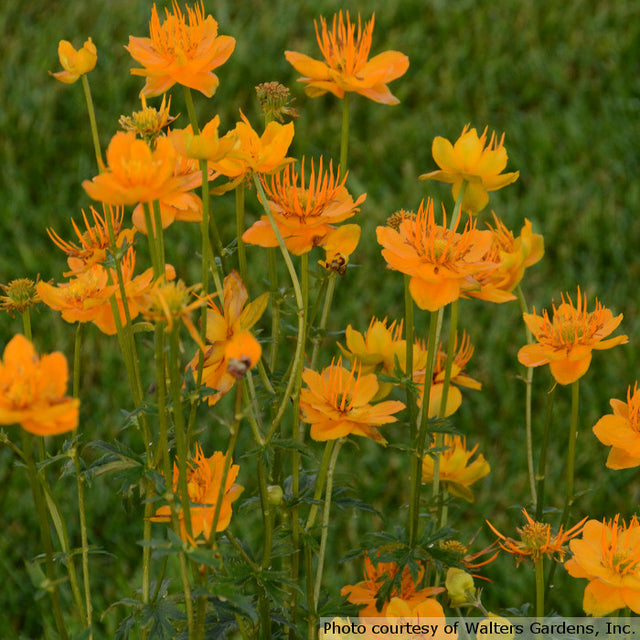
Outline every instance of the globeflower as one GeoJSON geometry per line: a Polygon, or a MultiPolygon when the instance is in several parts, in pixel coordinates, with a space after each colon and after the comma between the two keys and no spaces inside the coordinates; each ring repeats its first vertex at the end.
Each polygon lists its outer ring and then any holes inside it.
{"type": "Polygon", "coordinates": [[[544,240],[542,235],[533,233],[531,222],[526,219],[519,235],[516,239],[513,234],[493,212],[495,227],[489,226],[493,239],[492,250],[496,255],[493,261],[499,263],[497,269],[490,274],[490,278],[497,287],[506,291],[511,291],[521,282],[525,269],[535,264],[541,260],[544,254],[544,240]]]}
{"type": "Polygon", "coordinates": [[[602,443],[611,447],[606,463],[607,467],[613,469],[622,469],[640,466],[640,394],[637,381],[632,389],[630,385],[627,392],[627,402],[615,399],[610,399],[610,404],[613,409],[613,414],[608,414],[599,419],[592,431],[602,443]]]}
{"type": "Polygon", "coordinates": [[[204,16],[204,7],[201,1],[192,8],[188,7],[186,17],[174,0],[172,12],[165,8],[166,18],[161,23],[155,4],[152,9],[149,38],[129,36],[129,45],[125,47],[136,61],[144,67],[131,69],[131,74],[146,77],[146,83],[140,94],[150,97],[163,94],[177,83],[198,91],[211,98],[217,89],[220,80],[212,71],[225,63],[235,49],[235,38],[218,35],[218,24],[212,16],[204,16]]]}
{"type": "Polygon", "coordinates": [[[314,20],[317,40],[325,61],[319,61],[301,53],[286,51],[285,56],[289,63],[304,76],[298,80],[305,84],[305,91],[311,98],[330,92],[339,98],[343,98],[346,92],[356,92],[378,103],[395,104],[400,102],[390,91],[386,84],[404,75],[408,68],[409,61],[406,55],[396,51],[387,51],[368,59],[371,46],[375,15],[362,29],[360,17],[358,17],[357,34],[355,24],[351,23],[349,13],[346,11],[346,24],[341,10],[333,19],[332,32],[328,31],[326,19],[320,18],[321,32],[314,20]]]}
{"type": "Polygon", "coordinates": [[[325,261],[319,260],[318,263],[327,270],[337,272],[340,276],[345,275],[350,256],[355,250],[361,237],[361,229],[359,225],[355,224],[345,224],[330,231],[323,241],[322,246],[325,251],[325,261]]]}
{"type": "MultiPolygon", "coordinates": [[[[204,456],[201,448],[197,444],[195,458],[187,470],[187,486],[190,502],[189,508],[192,531],[192,537],[188,535],[183,508],[178,513],[181,537],[184,541],[194,543],[201,534],[207,542],[210,538],[213,531],[214,519],[221,488],[226,455],[218,451],[208,458],[204,456]]],[[[235,483],[240,467],[231,463],[228,470],[215,530],[217,532],[224,531],[229,525],[232,515],[232,504],[243,491],[243,487],[235,483]]],[[[171,522],[171,507],[166,505],[159,508],[151,518],[152,522],[171,522]]],[[[172,484],[176,494],[179,480],[179,470],[174,462],[172,484]]]]}
{"type": "Polygon", "coordinates": [[[268,123],[262,135],[258,134],[253,128],[244,114],[240,111],[241,121],[220,140],[220,144],[234,144],[234,153],[220,159],[210,162],[210,168],[233,180],[225,189],[233,188],[252,173],[271,173],[292,162],[294,159],[286,156],[294,135],[294,126],[292,122],[285,124],[273,121],[268,123]]]}
{"type": "MultiPolygon", "coordinates": [[[[443,591],[443,587],[430,587],[422,589],[416,588],[424,576],[424,569],[420,566],[415,581],[408,567],[404,566],[399,582],[399,586],[392,589],[386,601],[378,597],[378,593],[386,581],[394,579],[399,571],[399,566],[394,562],[378,562],[374,564],[368,554],[364,556],[364,580],[354,585],[343,586],[340,595],[347,596],[350,603],[358,605],[365,605],[359,612],[359,618],[378,617],[390,615],[387,609],[390,600],[397,598],[403,601],[412,609],[432,596],[443,591]],[[378,604],[383,605],[378,609],[378,604]]],[[[433,610],[430,606],[428,610],[433,610]]]]}
{"type": "Polygon", "coordinates": [[[559,384],[566,385],[573,383],[585,374],[589,367],[592,356],[592,350],[603,350],[628,342],[628,337],[624,335],[608,339],[604,339],[616,329],[622,320],[623,314],[614,317],[612,313],[596,300],[594,312],[588,312],[586,296],[583,297],[578,286],[577,307],[568,295],[562,295],[562,302],[557,308],[553,304],[553,318],[549,318],[548,312],[544,310],[542,316],[538,316],[534,310],[533,314],[523,314],[524,321],[538,343],[523,346],[518,353],[518,361],[529,368],[549,364],[552,375],[559,384]]]}
{"type": "Polygon", "coordinates": [[[498,142],[494,131],[487,146],[487,127],[479,137],[476,130],[468,124],[463,129],[460,137],[453,145],[445,138],[438,136],[434,139],[432,146],[433,159],[441,169],[420,175],[419,179],[430,179],[452,183],[453,198],[457,200],[463,181],[466,185],[462,205],[462,209],[472,214],[476,214],[487,206],[489,199],[488,192],[500,189],[516,181],[520,172],[502,173],[506,166],[508,157],[504,144],[504,133],[498,142]]]}
{"type": "Polygon", "coordinates": [[[56,73],[49,73],[58,80],[66,84],[70,84],[74,83],[83,75],[94,69],[97,61],[97,50],[91,38],[88,38],[82,47],[76,51],[69,41],[63,40],[59,42],[58,50],[59,60],[64,70],[56,73]]]}
{"type": "MultiPolygon", "coordinates": [[[[446,406],[443,415],[439,416],[441,402],[444,385],[447,356],[441,345],[439,345],[435,361],[432,381],[430,386],[429,407],[428,418],[448,417],[457,411],[462,402],[462,395],[458,387],[464,387],[476,390],[482,389],[481,383],[464,373],[464,369],[474,353],[474,348],[471,344],[467,334],[464,332],[458,348],[458,336],[456,335],[454,345],[454,353],[450,375],[450,384],[448,389],[446,406]]],[[[417,361],[414,355],[414,362],[419,362],[418,367],[414,363],[413,381],[418,384],[423,390],[418,400],[418,406],[421,406],[424,396],[424,386],[426,369],[427,349],[419,349],[421,356],[417,361]]]]}
{"type": "MultiPolygon", "coordinates": [[[[268,300],[268,294],[264,294],[248,304],[248,293],[239,275],[234,269],[223,281],[223,303],[222,311],[211,298],[208,299],[206,340],[202,378],[202,384],[215,391],[206,397],[209,405],[215,404],[227,393],[231,390],[237,380],[250,368],[256,365],[261,355],[261,346],[249,330],[260,318],[265,311],[268,300]]],[[[200,354],[197,353],[188,365],[194,372],[198,367],[200,354]]]]}
{"type": "Polygon", "coordinates": [[[573,557],[564,564],[570,576],[577,578],[586,578],[589,582],[585,589],[583,601],[583,610],[590,616],[605,616],[626,606],[636,614],[640,614],[640,525],[636,516],[627,525],[617,514],[613,520],[600,522],[592,519],[586,522],[582,531],[582,538],[571,540],[570,547],[573,557]]]}
{"type": "MultiPolygon", "coordinates": [[[[478,444],[470,450],[466,450],[466,438],[444,434],[444,450],[433,455],[439,457],[439,481],[446,485],[451,494],[464,499],[469,502],[474,502],[474,496],[469,486],[490,473],[490,466],[481,453],[476,459],[469,462],[478,449],[478,444]]],[[[422,483],[433,483],[435,468],[434,457],[429,454],[423,458],[422,473],[422,483]]]]}
{"type": "MultiPolygon", "coordinates": [[[[300,255],[308,252],[315,246],[323,245],[328,237],[336,229],[334,225],[351,217],[359,211],[358,206],[366,199],[366,193],[354,200],[345,187],[346,178],[333,173],[332,163],[328,172],[323,172],[323,164],[320,158],[317,174],[312,160],[309,180],[305,182],[305,166],[303,157],[299,174],[290,164],[272,177],[270,186],[264,179],[263,184],[274,219],[288,249],[295,255],[300,255]]],[[[267,216],[263,217],[243,233],[242,239],[247,243],[267,247],[276,247],[278,242],[267,216]]]]}
{"type": "Polygon", "coordinates": [[[163,199],[182,191],[186,179],[174,176],[176,152],[168,138],[157,138],[155,149],[151,149],[143,140],[137,139],[134,132],[116,132],[111,141],[106,152],[107,164],[106,170],[90,180],[84,180],[82,185],[92,199],[113,205],[129,205],[163,199]]]}
{"type": "Polygon", "coordinates": [[[300,412],[302,420],[311,425],[310,435],[313,440],[322,441],[340,438],[352,434],[370,438],[382,444],[387,443],[376,427],[397,421],[393,414],[405,408],[401,401],[384,401],[372,406],[371,402],[378,391],[378,382],[375,374],[361,375],[360,365],[354,364],[350,370],[343,367],[341,357],[338,362],[332,361],[331,365],[319,373],[310,369],[305,369],[302,378],[307,387],[300,391],[300,412]]]}
{"type": "Polygon", "coordinates": [[[0,366],[0,424],[7,425],[18,423],[27,431],[36,435],[45,436],[55,435],[71,431],[77,427],[79,414],[79,400],[65,396],[68,380],[67,360],[62,353],[56,352],[38,357],[31,342],[19,334],[13,337],[6,346],[0,366]]]}
{"type": "Polygon", "coordinates": [[[520,536],[520,541],[505,536],[495,529],[493,525],[487,521],[490,528],[499,538],[498,542],[501,548],[515,557],[518,564],[523,560],[529,559],[536,563],[545,556],[562,561],[567,552],[567,543],[582,531],[587,517],[568,530],[564,530],[562,525],[556,534],[551,534],[551,524],[534,521],[524,508],[522,511],[527,521],[526,525],[517,529],[520,536]]]}
{"type": "Polygon", "coordinates": [[[453,230],[446,229],[446,215],[441,226],[435,222],[432,199],[428,199],[426,205],[422,202],[416,215],[402,213],[397,230],[388,226],[379,226],[376,230],[378,242],[383,246],[382,254],[390,267],[410,276],[410,293],[419,308],[434,311],[481,287],[475,278],[478,273],[496,268],[493,264],[482,260],[491,247],[492,240],[490,231],[478,231],[472,221],[468,221],[462,233],[457,232],[458,220],[453,230]]]}

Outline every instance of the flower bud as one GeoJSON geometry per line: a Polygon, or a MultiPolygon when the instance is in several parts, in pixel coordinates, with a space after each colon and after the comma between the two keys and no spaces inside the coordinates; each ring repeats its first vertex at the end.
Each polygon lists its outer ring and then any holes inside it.
{"type": "Polygon", "coordinates": [[[447,572],[445,584],[450,600],[450,606],[457,607],[467,604],[472,604],[476,602],[476,596],[473,577],[462,569],[450,567],[447,572]]]}

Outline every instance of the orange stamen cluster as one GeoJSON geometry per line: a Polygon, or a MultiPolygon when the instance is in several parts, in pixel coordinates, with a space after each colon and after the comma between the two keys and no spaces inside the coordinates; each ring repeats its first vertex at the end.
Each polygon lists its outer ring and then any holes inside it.
{"type": "Polygon", "coordinates": [[[317,40],[322,53],[327,63],[331,68],[340,70],[350,75],[355,75],[366,63],[370,52],[375,15],[366,25],[363,31],[360,16],[358,18],[358,27],[356,36],[356,25],[351,23],[348,11],[346,13],[346,25],[343,19],[341,10],[338,15],[334,15],[332,28],[332,32],[328,32],[326,20],[320,17],[322,34],[318,29],[318,23],[314,21],[317,40]]]}

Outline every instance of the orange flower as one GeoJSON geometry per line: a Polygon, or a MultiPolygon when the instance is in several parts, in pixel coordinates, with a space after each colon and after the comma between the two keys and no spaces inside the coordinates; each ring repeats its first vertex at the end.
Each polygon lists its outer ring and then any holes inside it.
{"type": "Polygon", "coordinates": [[[439,136],[434,139],[432,146],[433,157],[440,169],[421,175],[419,179],[431,179],[451,183],[453,187],[453,198],[457,199],[463,180],[467,183],[461,208],[471,214],[475,214],[485,208],[489,201],[488,191],[498,190],[516,181],[520,172],[502,173],[506,166],[508,157],[503,145],[504,133],[498,142],[494,131],[487,147],[487,127],[479,138],[475,128],[469,129],[469,123],[463,129],[460,137],[453,145],[446,139],[439,136]]]}
{"type": "Polygon", "coordinates": [[[472,221],[468,221],[462,234],[446,228],[446,217],[443,210],[443,225],[438,225],[435,221],[432,199],[428,199],[426,206],[422,202],[416,215],[402,213],[398,229],[385,226],[377,227],[377,240],[383,247],[382,254],[390,267],[410,276],[410,292],[419,308],[435,311],[465,295],[471,290],[481,288],[473,276],[496,267],[482,259],[491,247],[492,240],[490,231],[478,231],[472,221]]]}
{"type": "Polygon", "coordinates": [[[616,610],[628,606],[635,614],[640,614],[640,524],[635,514],[629,524],[619,524],[620,516],[616,515],[612,522],[589,520],[584,526],[582,538],[571,540],[570,547],[573,557],[564,564],[571,577],[588,579],[589,583],[585,588],[583,606],[585,613],[594,616],[605,616],[616,610]]]}
{"type": "Polygon", "coordinates": [[[375,15],[362,30],[360,16],[356,35],[356,25],[351,23],[348,12],[346,12],[346,25],[341,10],[338,15],[334,15],[332,33],[328,31],[326,20],[320,17],[322,34],[319,33],[317,22],[314,21],[317,40],[326,62],[319,61],[300,53],[289,51],[285,51],[285,57],[294,68],[305,77],[298,80],[305,84],[306,94],[314,98],[330,91],[339,98],[343,98],[346,92],[355,92],[377,102],[387,104],[396,104],[400,101],[390,93],[387,83],[399,78],[407,71],[409,64],[408,56],[396,51],[386,51],[368,60],[372,39],[375,15]]]}
{"type": "Polygon", "coordinates": [[[490,528],[498,537],[500,547],[515,557],[518,564],[522,561],[529,558],[536,564],[544,555],[562,562],[567,551],[567,543],[581,532],[587,518],[585,518],[566,532],[561,525],[557,533],[552,536],[550,524],[535,521],[531,518],[524,508],[522,511],[528,523],[517,530],[520,536],[520,541],[509,538],[498,532],[491,523],[486,521],[490,528]]]}
{"type": "Polygon", "coordinates": [[[116,240],[117,247],[121,247],[125,243],[130,244],[136,231],[132,229],[122,230],[124,211],[122,207],[114,208],[110,205],[108,209],[103,205],[103,217],[91,206],[90,210],[93,218],[93,224],[90,223],[84,210],[82,212],[84,224],[86,230],[82,232],[73,219],[71,221],[79,243],[64,241],[53,229],[47,229],[47,233],[55,244],[67,254],[67,261],[71,271],[62,274],[66,276],[79,274],[97,264],[105,262],[110,244],[108,215],[116,240]]]}
{"type": "Polygon", "coordinates": [[[76,51],[69,41],[63,40],[59,41],[58,51],[59,59],[64,71],[49,74],[65,84],[75,83],[80,76],[85,74],[92,70],[95,66],[97,61],[97,50],[90,37],[88,38],[83,47],[76,51]]]}
{"type": "MultiPolygon", "coordinates": [[[[187,470],[187,487],[191,504],[189,508],[193,537],[189,537],[187,532],[183,509],[178,512],[182,540],[193,543],[202,534],[206,542],[211,538],[216,507],[220,492],[226,455],[218,451],[208,458],[205,457],[199,445],[196,445],[196,457],[187,470]]],[[[232,504],[244,490],[242,486],[234,483],[240,466],[231,464],[228,471],[216,528],[216,532],[224,531],[229,525],[232,514],[232,504]]],[[[152,522],[171,522],[171,507],[167,505],[159,508],[151,518],[152,522]]],[[[174,462],[173,475],[173,490],[176,494],[179,478],[179,471],[177,466],[174,462]]]]}
{"type": "MultiPolygon", "coordinates": [[[[174,221],[193,222],[200,222],[202,218],[202,203],[201,198],[191,191],[202,185],[202,173],[196,160],[188,158],[176,152],[173,170],[173,178],[179,182],[177,188],[162,196],[158,200],[162,228],[168,228],[174,221]]],[[[146,222],[143,204],[139,203],[135,208],[132,215],[132,221],[135,227],[146,235],[146,222]]],[[[172,131],[168,134],[168,138],[173,143],[176,132],[172,131]]],[[[210,172],[209,180],[213,179],[210,172]]]]}
{"type": "Polygon", "coordinates": [[[136,139],[134,132],[118,132],[113,136],[107,150],[107,169],[91,180],[85,180],[82,184],[89,196],[95,200],[114,205],[129,205],[163,199],[182,191],[185,179],[174,176],[176,153],[172,144],[167,138],[158,138],[153,150],[142,140],[136,139]]]}
{"type": "Polygon", "coordinates": [[[495,228],[490,227],[493,238],[493,244],[490,254],[491,260],[499,265],[496,270],[491,272],[489,277],[494,286],[505,291],[512,291],[522,279],[525,269],[539,262],[544,254],[544,240],[542,235],[533,233],[530,221],[526,219],[519,238],[514,238],[513,233],[509,231],[499,218],[493,213],[495,228]]]}
{"type": "MultiPolygon", "coordinates": [[[[483,387],[481,383],[463,373],[465,366],[473,355],[474,349],[466,333],[464,332],[459,349],[456,335],[454,346],[455,353],[451,367],[450,384],[447,395],[447,400],[444,415],[438,417],[448,417],[457,411],[462,402],[462,395],[458,386],[479,390],[483,387]]],[[[430,389],[428,418],[433,418],[439,415],[440,406],[444,387],[445,371],[447,355],[439,344],[434,365],[433,377],[430,389]]],[[[421,395],[418,399],[418,406],[421,406],[424,394],[424,382],[426,370],[427,349],[419,349],[422,356],[419,361],[423,364],[419,367],[414,366],[413,381],[420,385],[422,389],[421,395]]]]}
{"type": "MultiPolygon", "coordinates": [[[[113,336],[116,332],[116,326],[109,298],[115,295],[122,325],[126,325],[126,317],[115,270],[111,270],[110,277],[113,284],[109,284],[109,272],[99,264],[95,264],[85,270],[75,275],[67,282],[54,285],[43,282],[38,283],[37,292],[44,303],[51,308],[61,312],[63,319],[68,322],[92,322],[105,334],[113,336]]],[[[130,318],[133,320],[147,304],[147,297],[152,286],[153,272],[151,268],[134,278],[135,252],[131,246],[122,261],[122,273],[130,318]]],[[[171,265],[165,265],[165,278],[170,279],[175,278],[175,271],[171,265]]]]}
{"type": "Polygon", "coordinates": [[[300,391],[300,411],[302,419],[311,425],[310,435],[314,440],[321,441],[340,438],[352,434],[370,438],[382,444],[387,443],[376,427],[397,421],[393,414],[405,408],[404,403],[397,401],[385,401],[374,405],[370,403],[378,391],[378,382],[375,374],[361,375],[361,366],[354,364],[350,371],[343,367],[341,357],[336,364],[332,363],[320,373],[305,368],[302,378],[308,387],[300,391]]]}
{"type": "Polygon", "coordinates": [[[552,375],[559,384],[567,385],[577,380],[586,373],[590,364],[593,350],[603,350],[628,342],[628,337],[624,335],[604,340],[604,338],[614,331],[622,320],[623,314],[613,317],[612,313],[596,300],[594,312],[587,312],[586,296],[583,297],[578,286],[577,308],[569,296],[562,295],[562,304],[556,308],[554,304],[552,321],[545,309],[542,316],[538,316],[534,310],[533,314],[523,314],[524,321],[538,342],[521,348],[518,353],[518,360],[527,367],[534,367],[549,364],[552,375]]]}
{"type": "Polygon", "coordinates": [[[210,167],[233,180],[225,189],[233,188],[253,172],[258,173],[271,173],[294,160],[286,156],[294,135],[294,126],[292,122],[284,125],[274,121],[268,123],[264,132],[261,136],[252,128],[247,118],[240,111],[241,121],[221,139],[221,144],[234,143],[234,154],[220,160],[210,163],[210,167]]]}
{"type": "MultiPolygon", "coordinates": [[[[217,403],[223,395],[229,392],[237,380],[250,368],[256,365],[261,355],[261,346],[248,330],[261,318],[268,301],[268,294],[264,294],[247,305],[248,294],[240,276],[233,270],[223,281],[223,311],[210,299],[208,300],[206,337],[208,345],[205,354],[202,382],[207,387],[216,391],[207,397],[209,405],[217,403]]],[[[196,354],[189,365],[196,372],[200,355],[196,354]]]]}
{"type": "Polygon", "coordinates": [[[17,334],[6,345],[0,367],[0,424],[6,425],[18,423],[27,431],[37,435],[46,436],[55,435],[71,431],[78,426],[79,400],[65,396],[68,379],[67,363],[63,353],[56,352],[38,357],[32,344],[24,336],[17,334]]]}
{"type": "Polygon", "coordinates": [[[166,19],[161,23],[155,4],[152,9],[150,25],[150,38],[129,36],[129,45],[125,47],[136,61],[144,67],[131,69],[131,74],[146,77],[146,84],[140,93],[148,97],[159,95],[166,92],[176,83],[199,91],[209,98],[213,96],[219,84],[218,78],[212,71],[226,62],[234,50],[236,40],[230,36],[218,36],[218,25],[212,16],[204,16],[204,8],[202,2],[192,8],[187,7],[188,25],[186,17],[174,0],[172,13],[165,9],[166,19]]]}
{"type": "MultiPolygon", "coordinates": [[[[438,624],[434,633],[428,636],[432,640],[457,640],[459,634],[455,631],[449,633],[444,630],[445,614],[442,605],[434,598],[428,597],[420,601],[408,601],[396,596],[390,599],[385,609],[385,616],[392,625],[401,625],[405,624],[418,625],[422,622],[423,629],[426,624],[434,624],[433,618],[442,618],[442,624],[438,624]]],[[[377,640],[382,636],[378,633],[371,635],[371,640],[377,640]]],[[[426,636],[411,634],[407,637],[426,638],[426,636]]],[[[382,637],[392,637],[394,636],[383,634],[382,637]]],[[[399,628],[394,626],[389,628],[399,628]]]]}
{"type": "Polygon", "coordinates": [[[640,394],[637,381],[632,390],[630,385],[627,394],[627,403],[616,399],[611,399],[610,403],[613,409],[613,414],[609,414],[602,417],[593,428],[596,437],[604,444],[612,447],[607,458],[606,467],[613,469],[622,469],[640,466],[640,394]]]}
{"type": "MultiPolygon", "coordinates": [[[[394,562],[378,562],[374,565],[368,553],[364,558],[364,580],[354,585],[344,586],[341,591],[341,595],[348,596],[348,601],[357,605],[365,605],[359,612],[359,618],[378,617],[390,615],[387,610],[389,601],[383,602],[381,610],[376,607],[377,593],[387,580],[393,579],[399,571],[398,565],[394,562]]],[[[443,587],[433,587],[422,589],[417,588],[424,574],[424,570],[421,566],[415,580],[412,577],[409,569],[406,565],[403,570],[399,588],[393,588],[389,599],[398,598],[405,602],[409,607],[414,608],[431,596],[444,591],[443,587]]]]}
{"type": "MultiPolygon", "coordinates": [[[[323,166],[321,157],[317,174],[312,160],[309,182],[305,187],[304,162],[303,158],[299,174],[289,164],[279,173],[272,177],[270,186],[263,180],[265,190],[273,216],[288,249],[297,256],[309,252],[314,246],[323,245],[330,233],[335,229],[334,224],[343,221],[358,212],[358,206],[366,199],[366,194],[361,195],[355,202],[345,187],[346,175],[341,179],[339,174],[333,175],[332,163],[328,172],[322,173],[323,166]]],[[[247,243],[267,247],[277,247],[277,240],[267,216],[264,216],[243,234],[242,239],[247,243]]]]}
{"type": "MultiPolygon", "coordinates": [[[[445,450],[436,454],[440,459],[439,474],[439,480],[447,486],[451,494],[464,499],[469,502],[474,502],[474,496],[469,486],[490,473],[490,466],[481,453],[471,464],[469,461],[478,449],[479,444],[469,451],[466,448],[466,438],[459,436],[452,436],[445,433],[444,438],[445,450]]],[[[422,471],[422,483],[428,483],[433,482],[435,465],[433,455],[426,455],[423,460],[422,471]]]]}

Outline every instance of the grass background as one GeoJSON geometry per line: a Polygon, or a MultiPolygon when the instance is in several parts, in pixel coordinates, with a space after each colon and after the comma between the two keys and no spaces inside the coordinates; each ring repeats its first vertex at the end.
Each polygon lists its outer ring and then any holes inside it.
{"type": "MultiPolygon", "coordinates": [[[[604,468],[606,453],[589,429],[609,408],[609,397],[623,398],[636,377],[640,334],[637,285],[640,274],[639,166],[640,52],[640,4],[632,0],[577,0],[571,3],[474,0],[432,0],[315,2],[229,0],[204,3],[224,32],[237,38],[236,51],[219,73],[221,85],[214,99],[196,98],[201,123],[220,113],[223,131],[233,127],[241,108],[258,127],[259,117],[253,86],[275,79],[291,87],[300,113],[291,154],[338,157],[341,104],[331,96],[308,100],[283,54],[286,48],[318,56],[312,19],[343,9],[376,17],[372,54],[391,48],[408,54],[411,65],[406,75],[390,86],[402,103],[392,108],[357,98],[352,101],[349,187],[355,193],[368,192],[359,219],[364,234],[354,264],[338,287],[330,329],[340,332],[349,323],[363,331],[372,316],[399,318],[403,309],[402,276],[385,272],[374,229],[398,208],[414,208],[428,194],[452,207],[448,186],[417,181],[417,176],[434,168],[430,145],[436,134],[455,139],[465,124],[505,132],[510,170],[520,170],[519,182],[491,196],[491,207],[516,232],[527,217],[545,238],[546,256],[527,273],[523,286],[530,305],[545,308],[565,290],[575,295],[576,285],[625,318],[621,328],[630,344],[597,354],[581,386],[581,407],[575,490],[589,492],[576,503],[575,518],[634,514],[640,493],[636,471],[613,472],[604,468]]],[[[71,219],[90,203],[80,184],[96,172],[81,87],[58,84],[46,72],[58,70],[57,43],[63,37],[78,47],[90,35],[99,49],[99,64],[90,77],[104,149],[117,128],[117,117],[139,108],[140,79],[128,75],[133,62],[124,47],[129,35],[147,35],[151,3],[118,0],[83,2],[5,0],[0,9],[0,103],[0,228],[3,240],[0,255],[0,283],[25,276],[59,280],[66,264],[45,233],[48,226],[68,236],[71,219]]],[[[455,422],[491,463],[492,474],[478,484],[476,504],[455,506],[451,519],[466,541],[489,519],[510,535],[521,522],[517,509],[529,500],[523,444],[524,389],[516,354],[525,337],[517,306],[464,301],[460,321],[477,349],[468,371],[484,385],[482,392],[469,392],[455,422]]],[[[24,563],[40,551],[23,472],[7,449],[0,450],[0,565],[10,588],[0,589],[0,637],[40,637],[47,601],[34,602],[24,563]]],[[[93,578],[98,611],[136,590],[139,568],[140,504],[116,495],[117,483],[110,477],[91,486],[91,541],[113,555],[105,561],[96,556],[93,578]]],[[[87,441],[136,438],[123,430],[122,408],[129,403],[115,342],[91,329],[85,332],[81,429],[87,441]]],[[[366,442],[342,451],[343,477],[392,524],[404,521],[407,467],[402,453],[366,442]]],[[[495,583],[485,586],[484,603],[494,610],[532,600],[532,572],[523,567],[514,572],[512,558],[502,557],[486,570],[495,583]]],[[[363,534],[383,528],[382,518],[347,511],[345,534],[333,550],[327,577],[329,591],[360,578],[359,562],[339,563],[339,557],[361,543],[363,534]]],[[[569,401],[569,389],[559,388],[554,412],[551,505],[561,506],[569,401]]],[[[186,281],[196,281],[199,265],[193,258],[198,229],[174,225],[167,235],[168,256],[186,281]]],[[[41,350],[61,349],[71,358],[74,329],[44,308],[33,319],[36,342],[41,350]]],[[[571,580],[560,569],[555,609],[580,615],[583,581],[571,580]]],[[[540,433],[550,378],[546,369],[535,373],[534,429],[540,433]]],[[[233,236],[233,197],[213,202],[226,242],[233,236]]],[[[215,446],[220,432],[216,415],[203,415],[203,438],[215,446]]],[[[4,317],[0,326],[1,344],[21,329],[19,318],[4,317]]],[[[111,637],[121,610],[101,622],[106,637],[111,637]]],[[[186,113],[180,91],[174,91],[172,112],[186,113]]],[[[248,256],[258,274],[263,256],[253,249],[248,256]]],[[[474,548],[493,540],[484,527],[474,548]]],[[[61,495],[73,485],[68,477],[57,484],[61,495]]],[[[75,529],[73,501],[69,499],[69,527],[75,529]]],[[[418,330],[426,331],[427,317],[418,312],[418,330]]],[[[259,214],[256,204],[248,197],[249,216],[259,214]]],[[[241,479],[249,486],[244,498],[252,497],[251,478],[241,479]]]]}

